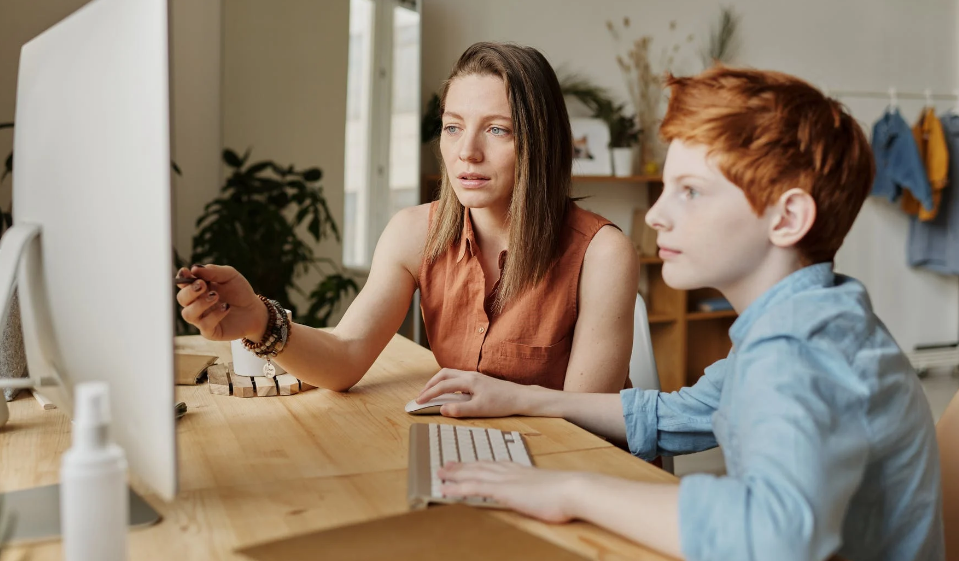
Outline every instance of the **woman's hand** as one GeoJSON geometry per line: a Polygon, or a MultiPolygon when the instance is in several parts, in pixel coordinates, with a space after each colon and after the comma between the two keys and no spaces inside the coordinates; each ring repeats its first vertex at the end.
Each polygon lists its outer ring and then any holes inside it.
{"type": "Polygon", "coordinates": [[[440,490],[446,496],[475,496],[488,497],[509,508],[538,519],[555,523],[567,522],[576,517],[571,499],[577,479],[587,475],[579,473],[548,470],[524,466],[511,462],[448,463],[438,471],[438,475],[444,482],[440,490]]]}
{"type": "Polygon", "coordinates": [[[263,336],[268,320],[268,312],[265,305],[256,295],[248,281],[232,267],[212,265],[195,265],[189,270],[183,268],[178,272],[178,276],[192,276],[198,279],[191,284],[179,284],[180,290],[177,295],[177,302],[182,306],[181,315],[189,323],[197,327],[203,337],[215,341],[239,339],[245,337],[258,342],[263,336]]]}
{"type": "Polygon", "coordinates": [[[442,405],[441,414],[450,417],[502,417],[526,414],[527,395],[537,388],[501,380],[479,373],[444,368],[437,373],[426,385],[416,400],[419,403],[424,403],[442,394],[458,392],[470,394],[471,400],[464,402],[442,405]]]}

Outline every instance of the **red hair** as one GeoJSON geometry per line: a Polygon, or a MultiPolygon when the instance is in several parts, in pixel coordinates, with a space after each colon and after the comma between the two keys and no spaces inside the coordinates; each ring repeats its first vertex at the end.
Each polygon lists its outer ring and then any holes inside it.
{"type": "Polygon", "coordinates": [[[666,85],[672,92],[660,132],[663,139],[705,145],[726,178],[742,189],[756,214],[760,216],[789,189],[799,188],[810,194],[818,211],[813,226],[797,245],[804,264],[832,261],[869,193],[874,177],[873,155],[864,132],[844,107],[803,80],[783,73],[717,66],[692,77],[666,76],[666,85]]]}

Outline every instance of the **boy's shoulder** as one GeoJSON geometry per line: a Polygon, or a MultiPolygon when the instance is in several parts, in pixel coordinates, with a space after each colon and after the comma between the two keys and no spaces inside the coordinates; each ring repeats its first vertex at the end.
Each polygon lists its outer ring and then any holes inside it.
{"type": "Polygon", "coordinates": [[[814,342],[822,340],[839,342],[847,344],[870,337],[882,326],[874,312],[866,289],[858,280],[837,274],[834,283],[827,286],[814,287],[794,293],[765,308],[744,334],[743,344],[775,337],[790,337],[802,341],[814,342]]]}

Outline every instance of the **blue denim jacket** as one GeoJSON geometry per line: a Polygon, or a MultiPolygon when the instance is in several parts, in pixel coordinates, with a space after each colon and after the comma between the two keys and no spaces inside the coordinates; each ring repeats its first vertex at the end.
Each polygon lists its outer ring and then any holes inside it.
{"type": "Polygon", "coordinates": [[[911,216],[907,250],[909,266],[922,267],[941,274],[952,275],[959,275],[959,115],[948,113],[940,117],[947,144],[949,156],[949,183],[943,191],[939,211],[932,221],[923,221],[911,216]]]}
{"type": "Polygon", "coordinates": [[[720,560],[822,560],[835,553],[852,560],[936,561],[944,558],[938,453],[932,416],[915,372],[881,321],[874,314],[865,288],[856,280],[834,273],[826,262],[797,271],[773,287],[746,309],[729,330],[734,346],[728,357],[710,366],[696,385],[671,393],[633,389],[620,392],[630,451],[641,458],[695,452],[721,445],[728,475],[693,474],[680,480],[679,519],[682,550],[689,561],[720,560]]]}
{"type": "Polygon", "coordinates": [[[925,209],[933,209],[932,190],[911,129],[896,108],[887,112],[875,123],[871,140],[876,167],[876,173],[871,194],[882,197],[894,202],[900,198],[903,189],[908,189],[925,209]]]}

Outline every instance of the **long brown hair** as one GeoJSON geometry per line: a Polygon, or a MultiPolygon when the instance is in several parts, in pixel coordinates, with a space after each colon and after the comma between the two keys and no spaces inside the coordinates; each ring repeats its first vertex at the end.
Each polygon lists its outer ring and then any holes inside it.
{"type": "MultiPolygon", "coordinates": [[[[480,42],[468,48],[454,66],[443,87],[441,98],[441,114],[445,112],[447,94],[451,83],[457,78],[470,75],[486,75],[500,77],[505,84],[513,123],[516,155],[515,182],[508,214],[509,234],[508,251],[493,309],[496,314],[511,300],[542,280],[558,256],[562,231],[570,201],[572,155],[572,138],[568,114],[558,79],[546,58],[534,48],[502,43],[480,42]]],[[[441,157],[441,187],[437,210],[430,226],[425,249],[425,259],[431,263],[458,242],[462,232],[465,209],[456,196],[441,157]]]]}

